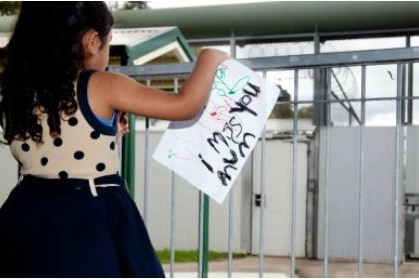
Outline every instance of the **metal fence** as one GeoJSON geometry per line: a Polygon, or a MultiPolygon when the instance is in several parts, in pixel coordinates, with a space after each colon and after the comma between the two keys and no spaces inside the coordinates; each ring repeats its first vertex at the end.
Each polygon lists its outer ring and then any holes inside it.
{"type": "MultiPolygon", "coordinates": [[[[315,136],[307,137],[308,144],[317,147],[317,152],[312,152],[307,164],[314,164],[314,170],[305,182],[307,194],[314,189],[309,185],[316,184],[316,195],[312,196],[314,208],[306,217],[312,228],[313,253],[306,250],[306,256],[323,259],[323,277],[329,277],[330,247],[330,240],[334,231],[331,206],[337,187],[334,162],[345,161],[346,158],[333,153],[346,145],[333,149],[335,128],[339,126],[354,131],[355,163],[352,178],[356,182],[352,189],[357,196],[354,210],[356,216],[355,242],[358,266],[356,274],[360,277],[364,276],[365,249],[369,218],[366,209],[371,197],[366,195],[370,185],[365,168],[372,155],[367,155],[368,125],[366,118],[366,109],[369,103],[392,103],[391,110],[395,120],[384,125],[392,128],[384,133],[390,136],[389,158],[392,168],[390,202],[383,205],[392,212],[392,224],[389,228],[391,239],[391,260],[394,277],[399,277],[399,266],[404,260],[403,228],[407,210],[403,210],[405,194],[406,171],[409,167],[408,155],[406,151],[406,127],[413,127],[414,109],[414,79],[413,75],[414,63],[419,60],[419,48],[394,49],[333,53],[240,59],[242,63],[266,76],[272,71],[279,72],[289,71],[292,84],[290,92],[291,100],[278,99],[278,105],[288,105],[292,110],[292,126],[289,132],[276,136],[283,139],[285,134],[292,145],[291,176],[291,230],[289,242],[290,277],[296,277],[297,184],[302,176],[298,171],[298,155],[301,151],[298,144],[301,140],[300,118],[298,113],[300,107],[312,106],[311,120],[315,130],[315,136]],[[378,65],[390,65],[396,72],[388,71],[396,86],[378,96],[368,96],[368,70],[378,65]],[[360,96],[347,96],[345,86],[334,73],[342,67],[357,67],[360,72],[360,96]],[[310,70],[313,78],[313,98],[299,98],[302,89],[301,72],[310,70]],[[349,115],[342,126],[332,119],[333,107],[339,107],[349,115]]],[[[145,82],[149,87],[156,78],[169,78],[173,80],[173,90],[177,92],[179,85],[179,78],[189,74],[193,67],[193,63],[112,67],[110,71],[120,72],[145,82]]],[[[260,204],[258,236],[259,278],[264,276],[264,261],[266,244],[265,237],[265,210],[266,184],[275,182],[267,181],[266,168],[276,168],[267,158],[267,136],[265,131],[259,141],[260,162],[259,171],[260,194],[257,198],[260,204]]],[[[205,195],[199,194],[199,229],[198,234],[199,260],[197,268],[199,277],[208,277],[209,200],[205,195]]],[[[145,220],[149,223],[149,214],[150,200],[148,196],[150,186],[150,120],[146,119],[144,130],[144,165],[142,181],[137,181],[143,188],[143,203],[140,207],[145,220]]],[[[176,175],[172,174],[170,206],[170,229],[167,233],[170,239],[170,276],[175,277],[175,241],[176,229],[181,221],[176,219],[176,212],[180,205],[176,194],[177,180],[176,175]]],[[[233,277],[233,224],[238,215],[234,201],[233,192],[228,200],[228,239],[226,249],[228,253],[227,276],[233,277]]],[[[138,171],[132,163],[130,174],[138,171]]],[[[127,154],[134,154],[134,150],[128,150],[127,154]]],[[[375,194],[380,196],[379,187],[375,194]]],[[[135,181],[129,181],[133,186],[135,181]]],[[[136,161],[130,158],[131,163],[136,161]]],[[[232,192],[238,189],[233,187],[232,192]]]]}

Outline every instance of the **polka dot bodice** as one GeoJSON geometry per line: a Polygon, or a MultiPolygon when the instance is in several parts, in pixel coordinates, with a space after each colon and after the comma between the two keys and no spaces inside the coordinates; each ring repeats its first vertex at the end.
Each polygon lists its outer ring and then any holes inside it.
{"type": "Polygon", "coordinates": [[[117,122],[117,117],[115,117],[112,127],[106,126],[97,119],[91,110],[87,100],[87,84],[92,71],[83,71],[80,75],[77,86],[77,97],[78,109],[74,114],[69,116],[63,115],[61,122],[61,135],[54,138],[50,136],[46,113],[41,115],[41,124],[43,128],[43,144],[37,143],[30,139],[25,141],[18,140],[14,140],[11,144],[10,148],[13,155],[20,164],[20,175],[30,174],[41,177],[50,178],[89,178],[118,173],[119,169],[119,161],[116,143],[117,122]]]}

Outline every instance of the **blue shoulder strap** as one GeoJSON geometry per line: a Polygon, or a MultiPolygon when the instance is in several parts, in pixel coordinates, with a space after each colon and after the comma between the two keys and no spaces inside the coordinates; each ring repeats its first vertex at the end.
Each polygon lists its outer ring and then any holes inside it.
{"type": "Polygon", "coordinates": [[[82,70],[79,74],[77,85],[77,93],[79,106],[82,113],[91,127],[102,134],[109,135],[115,135],[117,130],[117,117],[114,117],[113,121],[113,125],[111,127],[104,124],[97,118],[91,109],[88,103],[87,93],[88,83],[90,77],[96,70],[82,70]]]}

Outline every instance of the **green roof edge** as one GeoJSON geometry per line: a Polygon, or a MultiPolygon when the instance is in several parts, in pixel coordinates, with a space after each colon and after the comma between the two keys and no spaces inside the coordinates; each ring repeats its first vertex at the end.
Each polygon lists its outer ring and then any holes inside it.
{"type": "Polygon", "coordinates": [[[184,36],[177,27],[172,27],[174,28],[163,33],[159,34],[152,38],[138,44],[134,46],[126,46],[126,52],[128,56],[128,65],[133,65],[133,61],[138,58],[143,56],[155,50],[172,42],[178,42],[185,54],[188,58],[190,62],[195,62],[196,57],[184,36]]]}

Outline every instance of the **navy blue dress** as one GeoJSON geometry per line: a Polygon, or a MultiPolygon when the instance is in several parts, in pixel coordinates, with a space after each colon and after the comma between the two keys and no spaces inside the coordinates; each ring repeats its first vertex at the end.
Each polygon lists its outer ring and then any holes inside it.
{"type": "Polygon", "coordinates": [[[121,187],[108,187],[98,188],[98,197],[93,197],[86,181],[74,179],[41,179],[29,176],[24,178],[22,182],[14,189],[0,211],[0,277],[164,277],[164,273],[152,246],[142,219],[121,178],[116,175],[107,178],[121,184],[121,187]]]}

